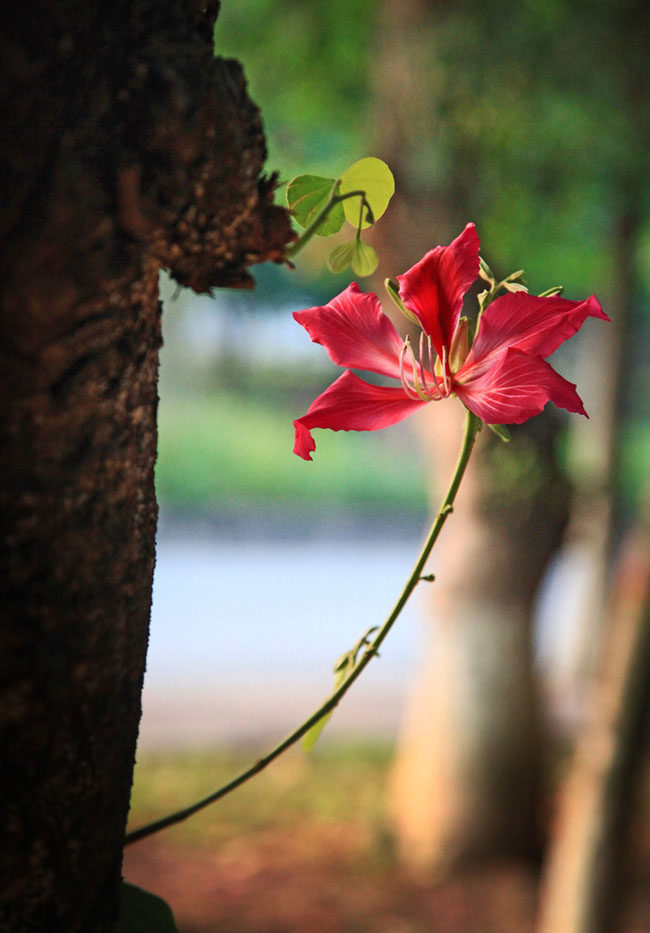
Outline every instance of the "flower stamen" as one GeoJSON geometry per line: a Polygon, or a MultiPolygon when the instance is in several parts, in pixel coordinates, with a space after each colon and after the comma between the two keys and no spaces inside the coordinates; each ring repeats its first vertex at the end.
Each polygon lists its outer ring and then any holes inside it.
{"type": "Polygon", "coordinates": [[[443,345],[443,354],[441,362],[441,366],[442,378],[445,396],[450,395],[449,380],[449,365],[447,347],[443,345]]]}
{"type": "Polygon", "coordinates": [[[418,400],[419,396],[415,389],[410,385],[406,376],[405,367],[405,357],[407,352],[411,350],[409,337],[407,336],[404,341],[403,345],[400,352],[399,363],[400,361],[400,378],[402,386],[407,396],[413,400],[418,400]]]}
{"type": "Polygon", "coordinates": [[[419,349],[419,359],[420,377],[427,395],[432,400],[440,400],[444,397],[439,386],[434,372],[428,372],[428,368],[424,366],[425,360],[425,350],[428,351],[428,358],[429,366],[431,366],[432,358],[431,338],[423,330],[420,334],[419,349]],[[427,375],[431,375],[433,382],[433,386],[430,386],[427,380],[427,375]],[[427,343],[425,348],[425,335],[427,339],[427,343]]]}
{"type": "Polygon", "coordinates": [[[415,355],[409,340],[408,344],[408,348],[411,358],[413,381],[413,387],[419,398],[423,401],[429,402],[433,400],[426,390],[426,382],[424,379],[424,388],[421,384],[418,378],[418,362],[415,357],[415,355]]]}
{"type": "Polygon", "coordinates": [[[436,373],[436,355],[432,343],[431,337],[427,334],[427,348],[428,352],[429,372],[432,377],[435,387],[436,394],[436,399],[441,399],[445,398],[445,393],[436,373]]]}
{"type": "Polygon", "coordinates": [[[400,352],[400,377],[403,389],[409,398],[426,402],[434,400],[434,398],[431,394],[425,379],[421,379],[425,386],[423,386],[418,378],[418,365],[422,369],[416,358],[411,345],[410,338],[407,336],[400,352]],[[411,375],[411,381],[410,383],[406,373],[405,362],[406,353],[410,353],[411,375]]]}
{"type": "Polygon", "coordinates": [[[440,377],[436,374],[434,361],[435,353],[432,346],[431,336],[421,332],[419,342],[419,355],[416,359],[409,335],[405,338],[399,357],[401,384],[406,395],[413,400],[419,400],[427,402],[441,400],[449,395],[448,383],[440,383],[440,377]],[[407,371],[407,353],[410,358],[409,362],[410,366],[407,371]]]}

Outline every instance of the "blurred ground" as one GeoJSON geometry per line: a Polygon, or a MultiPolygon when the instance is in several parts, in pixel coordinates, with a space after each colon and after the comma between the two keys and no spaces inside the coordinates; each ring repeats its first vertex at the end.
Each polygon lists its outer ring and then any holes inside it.
{"type": "MultiPolygon", "coordinates": [[[[395,864],[384,806],[391,754],[389,745],[329,745],[325,742],[310,758],[296,749],[232,795],[180,825],[126,849],[124,878],[165,898],[172,906],[180,933],[390,933],[529,933],[533,928],[537,884],[533,871],[514,863],[472,869],[459,878],[424,882],[409,877],[395,864]]],[[[209,792],[255,758],[257,749],[247,753],[177,753],[146,757],[137,767],[131,825],[139,825],[209,792]]],[[[625,933],[650,932],[650,849],[646,824],[637,828],[632,895],[620,928],[625,933]]]]}
{"type": "Polygon", "coordinates": [[[522,870],[507,866],[475,874],[460,881],[436,887],[421,886],[393,871],[379,871],[372,865],[359,863],[358,840],[344,827],[331,827],[328,832],[301,832],[296,839],[276,833],[265,835],[249,845],[229,846],[216,855],[195,850],[189,853],[164,844],[151,845],[147,854],[129,856],[128,879],[143,884],[155,874],[159,889],[173,905],[180,933],[204,933],[220,931],[231,933],[305,933],[355,933],[366,930],[381,933],[446,933],[480,931],[487,933],[522,933],[533,929],[534,882],[522,870]]]}

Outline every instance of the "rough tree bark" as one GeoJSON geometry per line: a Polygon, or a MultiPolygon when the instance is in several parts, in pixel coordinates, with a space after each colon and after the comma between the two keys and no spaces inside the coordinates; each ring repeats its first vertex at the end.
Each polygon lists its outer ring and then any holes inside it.
{"type": "Polygon", "coordinates": [[[212,58],[212,29],[219,4],[190,0],[138,0],[108,4],[70,0],[52,4],[14,4],[4,18],[0,62],[4,134],[0,148],[5,195],[2,219],[0,413],[2,560],[0,571],[0,742],[0,812],[4,835],[0,865],[0,929],[8,931],[108,931],[114,922],[147,645],[157,509],[153,481],[156,446],[157,365],[160,342],[159,270],[166,266],[179,282],[203,291],[217,285],[244,286],[251,282],[245,267],[264,260],[280,260],[291,236],[287,213],[271,205],[274,180],[260,176],[265,156],[262,126],[237,63],[212,58]]]}

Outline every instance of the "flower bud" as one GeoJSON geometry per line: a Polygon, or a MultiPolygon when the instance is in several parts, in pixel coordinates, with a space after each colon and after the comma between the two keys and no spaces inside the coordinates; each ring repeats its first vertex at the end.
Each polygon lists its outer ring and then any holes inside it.
{"type": "Polygon", "coordinates": [[[459,321],[455,332],[453,338],[449,356],[449,364],[451,372],[454,373],[460,369],[464,363],[469,351],[469,321],[467,317],[462,316],[459,321]]]}
{"type": "Polygon", "coordinates": [[[492,271],[483,258],[479,255],[479,273],[480,277],[486,281],[492,286],[494,286],[496,281],[495,277],[492,271]]]}
{"type": "Polygon", "coordinates": [[[385,278],[384,285],[387,293],[395,305],[410,323],[420,326],[420,322],[416,315],[408,309],[399,295],[399,284],[395,279],[385,278]]]}
{"type": "Polygon", "coordinates": [[[334,273],[340,273],[351,263],[354,252],[354,243],[344,243],[334,248],[329,255],[327,262],[329,269],[334,273]]]}
{"type": "Polygon", "coordinates": [[[377,269],[379,261],[378,256],[374,248],[357,238],[355,242],[351,262],[352,269],[357,275],[365,277],[370,275],[377,269]]]}
{"type": "Polygon", "coordinates": [[[528,288],[524,285],[518,282],[511,281],[507,278],[503,283],[503,287],[508,291],[512,293],[517,292],[528,292],[528,288]]]}

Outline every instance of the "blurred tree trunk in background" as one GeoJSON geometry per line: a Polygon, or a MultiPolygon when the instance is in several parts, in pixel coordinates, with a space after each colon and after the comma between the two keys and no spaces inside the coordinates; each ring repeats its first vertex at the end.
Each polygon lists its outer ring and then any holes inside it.
{"type": "Polygon", "coordinates": [[[648,716],[650,709],[650,499],[643,514],[624,541],[606,608],[606,625],[596,674],[590,681],[582,729],[563,791],[540,901],[539,933],[606,933],[631,928],[623,919],[631,876],[639,874],[631,859],[633,817],[643,810],[644,792],[640,782],[648,745],[648,716]]]}
{"type": "Polygon", "coordinates": [[[260,177],[265,154],[261,123],[236,62],[213,59],[212,28],[218,6],[178,0],[137,0],[109,5],[71,0],[65,3],[12,4],[4,19],[0,61],[3,123],[1,154],[3,175],[0,433],[3,533],[0,604],[1,678],[0,718],[2,827],[0,926],[3,931],[110,931],[114,923],[147,645],[157,512],[153,481],[156,446],[157,369],[160,340],[159,269],[167,267],[179,282],[204,292],[214,285],[249,285],[246,265],[280,257],[290,234],[287,213],[271,207],[273,182],[260,177]]]}
{"type": "Polygon", "coordinates": [[[612,217],[611,248],[614,282],[603,304],[612,321],[605,327],[585,330],[578,383],[591,387],[587,405],[590,419],[571,419],[569,439],[573,467],[580,480],[572,506],[572,514],[567,536],[567,547],[576,551],[587,570],[582,602],[572,623],[573,632],[564,645],[562,655],[548,673],[547,689],[551,703],[556,709],[571,711],[564,730],[574,734],[590,714],[585,705],[592,689],[591,682],[601,662],[601,636],[609,624],[604,614],[611,582],[612,560],[625,523],[622,484],[622,432],[631,399],[631,387],[626,377],[643,329],[639,306],[641,300],[636,258],[641,230],[640,212],[634,198],[622,192],[612,217]]]}
{"type": "MultiPolygon", "coordinates": [[[[539,856],[541,839],[540,804],[543,740],[538,711],[532,651],[532,616],[534,599],[548,560],[559,544],[568,513],[567,483],[554,458],[556,427],[552,419],[540,416],[513,430],[513,438],[507,446],[484,428],[457,501],[455,512],[428,567],[437,576],[427,600],[430,614],[394,770],[392,812],[403,857],[416,868],[441,868],[480,858],[511,856],[531,861],[539,856]]],[[[461,433],[462,409],[452,405],[431,405],[418,421],[427,463],[435,479],[430,493],[438,502],[447,476],[451,475],[461,433]]]]}
{"type": "Polygon", "coordinates": [[[391,166],[396,182],[396,194],[382,223],[372,231],[372,236],[380,241],[381,278],[403,272],[435,244],[448,242],[461,232],[467,221],[469,190],[473,159],[468,140],[455,140],[458,151],[453,171],[441,178],[441,169],[434,159],[440,132],[440,112],[445,106],[443,81],[437,67],[438,26],[447,5],[427,0],[383,0],[377,26],[373,111],[373,141],[378,153],[391,166]]]}
{"type": "MultiPolygon", "coordinates": [[[[430,565],[437,578],[430,591],[428,629],[395,765],[392,806],[399,846],[405,860],[417,868],[431,870],[490,856],[517,856],[529,861],[539,856],[540,828],[539,780],[542,748],[532,656],[532,605],[550,556],[559,545],[568,514],[568,484],[557,463],[555,451],[556,423],[546,414],[514,430],[511,444],[506,446],[486,429],[478,444],[455,509],[430,565]]],[[[402,272],[438,243],[448,243],[471,220],[477,220],[481,201],[478,136],[452,113],[437,55],[438,32],[449,7],[424,0],[384,0],[384,18],[376,57],[381,66],[376,83],[377,154],[387,159],[397,176],[397,195],[379,231],[384,276],[402,272]],[[441,149],[446,153],[441,163],[435,164],[441,149]]],[[[436,505],[452,471],[461,437],[462,407],[449,403],[429,406],[418,422],[424,448],[432,502],[436,505]]]]}
{"type": "MultiPolygon", "coordinates": [[[[622,443],[624,426],[632,417],[640,423],[648,417],[647,347],[647,276],[644,294],[641,247],[647,227],[648,197],[647,153],[650,146],[650,108],[647,92],[650,70],[647,49],[650,7],[640,0],[628,0],[622,5],[604,5],[590,22],[589,30],[600,41],[599,85],[604,103],[616,102],[617,135],[603,133],[605,140],[624,140],[616,166],[609,174],[607,216],[610,239],[610,277],[606,307],[613,324],[597,336],[589,358],[600,384],[592,423],[591,462],[579,464],[589,481],[580,500],[582,513],[597,517],[584,541],[592,566],[592,594],[584,612],[573,664],[567,669],[578,704],[582,729],[577,738],[573,761],[559,799],[556,829],[543,883],[539,930],[544,933],[604,933],[622,926],[630,843],[629,830],[639,799],[634,793],[647,743],[647,708],[650,679],[648,664],[649,615],[648,520],[629,515],[630,501],[622,507],[622,443]],[[623,548],[612,575],[612,561],[623,533],[623,548]],[[624,533],[632,521],[632,533],[624,533]]],[[[584,435],[584,425],[573,441],[579,453],[584,435]]]]}
{"type": "MultiPolygon", "coordinates": [[[[606,309],[613,320],[606,332],[592,335],[591,367],[599,373],[592,429],[598,433],[589,446],[592,461],[580,464],[587,481],[577,504],[587,529],[583,544],[591,560],[590,598],[583,608],[575,653],[568,667],[568,684],[579,712],[579,726],[572,763],[559,797],[557,823],[542,885],[540,933],[602,933],[621,928],[630,862],[630,827],[641,802],[638,785],[648,745],[647,721],[650,692],[650,531],[647,473],[643,490],[646,499],[636,503],[637,514],[626,514],[622,485],[622,431],[630,414],[647,417],[647,387],[637,374],[644,349],[643,290],[640,263],[647,178],[647,151],[650,144],[650,112],[646,89],[650,77],[645,36],[650,25],[650,10],[646,4],[632,4],[628,19],[615,18],[608,31],[609,44],[623,53],[616,57],[608,56],[602,64],[620,96],[620,111],[629,128],[629,153],[615,181],[611,208],[612,280],[606,309]]],[[[575,426],[573,444],[579,451],[585,426],[575,426]]]]}

